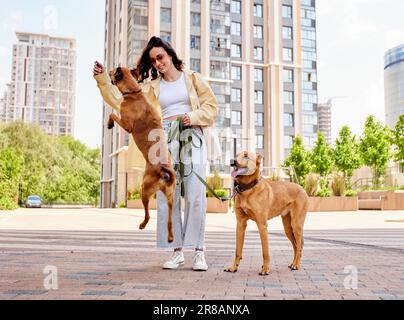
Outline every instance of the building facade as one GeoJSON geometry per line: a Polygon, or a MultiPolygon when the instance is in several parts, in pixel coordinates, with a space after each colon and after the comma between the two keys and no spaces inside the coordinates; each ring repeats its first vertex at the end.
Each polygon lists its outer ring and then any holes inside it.
{"type": "MultiPolygon", "coordinates": [[[[105,63],[107,70],[119,65],[134,65],[151,36],[157,35],[171,43],[188,68],[200,72],[209,82],[218,100],[218,115],[216,126],[222,149],[222,158],[210,163],[210,169],[228,173],[230,169],[228,165],[231,157],[242,150],[255,150],[264,156],[264,167],[279,167],[290,151],[294,137],[298,135],[311,138],[304,141],[311,143],[317,132],[317,81],[316,77],[315,4],[313,0],[106,0],[105,49],[105,63]]],[[[131,139],[119,126],[109,131],[105,126],[109,115],[113,110],[108,106],[104,105],[101,194],[102,206],[109,207],[125,201],[128,182],[128,173],[139,169],[135,160],[131,156],[131,139]]]]}
{"type": "Polygon", "coordinates": [[[12,122],[20,120],[24,122],[38,124],[46,133],[56,135],[73,135],[74,129],[74,124],[76,76],[76,43],[74,39],[55,37],[39,34],[16,32],[18,43],[13,45],[11,79],[6,96],[7,101],[3,115],[3,121],[12,122]]]}
{"type": "Polygon", "coordinates": [[[319,103],[318,106],[318,125],[319,131],[323,134],[325,138],[327,143],[330,145],[332,144],[332,130],[331,122],[332,114],[331,109],[332,107],[331,100],[327,101],[329,102],[323,103],[319,103]]]}
{"type": "Polygon", "coordinates": [[[390,50],[385,55],[384,77],[385,93],[385,104],[386,124],[393,130],[400,115],[404,114],[404,44],[401,45],[390,50]]]}

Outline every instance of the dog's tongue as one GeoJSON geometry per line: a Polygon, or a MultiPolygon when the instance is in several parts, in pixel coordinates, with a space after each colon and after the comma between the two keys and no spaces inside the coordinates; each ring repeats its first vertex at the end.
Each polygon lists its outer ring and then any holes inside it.
{"type": "Polygon", "coordinates": [[[248,168],[240,168],[238,169],[234,169],[231,173],[232,178],[236,179],[234,178],[238,177],[236,176],[243,175],[248,172],[248,168]]]}

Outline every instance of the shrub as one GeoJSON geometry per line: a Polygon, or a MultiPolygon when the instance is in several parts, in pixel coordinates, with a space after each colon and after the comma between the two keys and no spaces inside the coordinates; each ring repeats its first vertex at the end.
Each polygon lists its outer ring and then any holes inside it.
{"type": "Polygon", "coordinates": [[[339,174],[334,174],[331,184],[331,186],[334,196],[343,196],[345,193],[346,188],[345,184],[345,180],[343,176],[339,174]]]}
{"type": "Polygon", "coordinates": [[[207,184],[214,190],[218,189],[222,189],[223,187],[223,181],[221,177],[219,175],[218,171],[215,171],[213,176],[208,178],[207,180],[207,184]]]}
{"type": "Polygon", "coordinates": [[[324,189],[320,189],[320,190],[317,194],[318,197],[330,197],[331,195],[331,191],[327,188],[322,188],[324,189]]]}
{"type": "Polygon", "coordinates": [[[358,192],[351,189],[350,189],[346,191],[345,194],[346,197],[353,197],[357,195],[358,193],[358,192]]]}
{"type": "MultiPolygon", "coordinates": [[[[228,196],[228,191],[224,189],[216,189],[214,190],[217,196],[218,195],[220,197],[228,197],[229,195],[228,196]]],[[[214,197],[214,195],[210,193],[212,192],[207,191],[206,194],[207,197],[214,197]]]]}
{"type": "Polygon", "coordinates": [[[1,197],[0,200],[0,210],[14,210],[18,208],[17,202],[7,197],[1,197]]]}
{"type": "Polygon", "coordinates": [[[307,175],[305,181],[305,189],[309,197],[310,196],[315,196],[317,193],[318,188],[319,184],[319,180],[320,176],[319,175],[314,173],[311,173],[307,175]]]}
{"type": "Polygon", "coordinates": [[[122,201],[119,205],[119,208],[126,208],[126,204],[123,202],[122,201]]]}
{"type": "Polygon", "coordinates": [[[134,191],[136,192],[128,192],[128,200],[137,200],[141,199],[141,196],[139,191],[134,191]]]}

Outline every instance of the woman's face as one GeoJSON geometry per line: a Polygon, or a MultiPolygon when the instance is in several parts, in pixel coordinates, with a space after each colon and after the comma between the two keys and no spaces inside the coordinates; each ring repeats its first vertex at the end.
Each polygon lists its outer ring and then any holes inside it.
{"type": "Polygon", "coordinates": [[[172,57],[166,52],[164,48],[160,47],[155,47],[149,52],[150,60],[153,66],[159,73],[163,74],[168,71],[171,67],[173,63],[172,62],[172,57]]]}

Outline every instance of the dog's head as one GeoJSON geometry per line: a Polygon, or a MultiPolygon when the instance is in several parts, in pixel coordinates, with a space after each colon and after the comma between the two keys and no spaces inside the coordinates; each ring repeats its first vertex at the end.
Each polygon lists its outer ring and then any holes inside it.
{"type": "Polygon", "coordinates": [[[245,183],[246,184],[251,182],[254,180],[259,178],[260,174],[260,167],[262,159],[262,155],[251,152],[245,151],[237,155],[236,159],[231,160],[231,166],[233,167],[233,171],[231,172],[231,176],[235,179],[241,183],[245,183]]]}
{"type": "Polygon", "coordinates": [[[130,69],[122,67],[118,67],[110,71],[109,73],[111,80],[112,84],[113,84],[118,87],[121,93],[126,93],[136,91],[140,89],[140,85],[138,83],[138,72],[136,68],[134,69],[130,69]]]}

